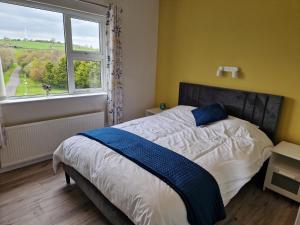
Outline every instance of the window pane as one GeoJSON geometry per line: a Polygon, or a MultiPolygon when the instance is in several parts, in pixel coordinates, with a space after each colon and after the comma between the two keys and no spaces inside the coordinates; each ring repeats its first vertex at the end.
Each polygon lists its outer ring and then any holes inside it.
{"type": "Polygon", "coordinates": [[[78,51],[99,51],[99,24],[94,22],[86,21],[72,18],[71,20],[72,38],[73,50],[78,51]]]}
{"type": "Polygon", "coordinates": [[[63,93],[67,92],[67,77],[63,20],[63,14],[26,7],[3,3],[0,3],[0,54],[6,88],[7,96],[45,95],[46,91],[42,87],[43,84],[50,84],[52,89],[49,93],[63,93]]]}
{"type": "Polygon", "coordinates": [[[75,88],[78,89],[97,88],[101,88],[101,62],[87,61],[82,61],[74,60],[74,66],[75,84],[75,88]]]}

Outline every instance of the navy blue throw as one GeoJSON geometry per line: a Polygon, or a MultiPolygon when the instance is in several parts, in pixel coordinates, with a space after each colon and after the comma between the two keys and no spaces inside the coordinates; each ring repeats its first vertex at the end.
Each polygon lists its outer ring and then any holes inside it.
{"type": "Polygon", "coordinates": [[[206,125],[207,124],[221,120],[225,119],[229,116],[228,115],[224,108],[220,105],[216,103],[217,104],[214,104],[202,107],[197,108],[191,111],[194,117],[196,122],[196,126],[206,125]]]}
{"type": "Polygon", "coordinates": [[[225,212],[222,199],[218,185],[213,176],[200,166],[179,154],[134,134],[126,131],[114,128],[103,128],[101,129],[96,129],[80,133],[79,134],[96,141],[106,146],[125,157],[159,178],[167,184],[177,192],[186,206],[188,222],[192,225],[212,225],[216,222],[225,218],[225,212]]]}

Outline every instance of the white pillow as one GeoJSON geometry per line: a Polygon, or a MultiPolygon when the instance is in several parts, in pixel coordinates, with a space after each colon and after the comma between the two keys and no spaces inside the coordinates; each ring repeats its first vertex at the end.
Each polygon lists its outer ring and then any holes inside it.
{"type": "Polygon", "coordinates": [[[166,110],[159,114],[162,116],[168,117],[170,119],[180,122],[182,122],[191,126],[196,126],[195,120],[193,115],[191,111],[197,107],[190,106],[180,105],[167,110],[166,110]]]}

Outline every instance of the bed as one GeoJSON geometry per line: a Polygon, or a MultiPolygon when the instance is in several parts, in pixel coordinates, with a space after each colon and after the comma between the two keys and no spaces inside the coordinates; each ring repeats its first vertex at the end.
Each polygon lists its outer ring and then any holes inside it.
{"type": "MultiPolygon", "coordinates": [[[[156,115],[123,123],[115,127],[135,134],[178,153],[198,164],[209,172],[216,180],[220,188],[224,206],[237,194],[241,187],[249,181],[259,170],[270,154],[273,143],[283,98],[279,96],[213,87],[196,84],[180,83],[179,88],[179,97],[178,106],[156,115]],[[216,102],[222,104],[230,115],[228,119],[211,124],[200,128],[195,126],[191,110],[196,107],[208,105],[216,102]]],[[[55,171],[61,164],[66,172],[66,179],[68,184],[71,177],[96,206],[112,224],[158,224],[163,225],[176,224],[181,225],[188,224],[185,206],[175,191],[158,178],[117,153],[95,141],[82,136],[74,136],[63,142],[54,153],[53,160],[55,171]]]]}

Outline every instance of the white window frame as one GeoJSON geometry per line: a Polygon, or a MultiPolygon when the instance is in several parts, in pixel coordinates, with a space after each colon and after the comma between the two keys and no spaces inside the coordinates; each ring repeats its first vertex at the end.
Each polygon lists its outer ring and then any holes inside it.
{"type": "MultiPolygon", "coordinates": [[[[56,96],[61,96],[94,93],[92,94],[106,92],[106,46],[106,33],[105,29],[106,19],[105,15],[106,11],[105,7],[93,6],[92,4],[88,5],[81,3],[76,3],[72,0],[65,0],[57,2],[53,0],[39,0],[35,1],[27,0],[0,0],[0,2],[22,6],[55,12],[63,14],[63,20],[65,43],[65,52],[67,63],[68,89],[68,93],[64,94],[52,94],[56,96]],[[73,51],[71,18],[98,23],[99,31],[99,51],[73,51]],[[75,89],[75,82],[73,60],[94,61],[101,63],[101,88],[97,88],[75,89]],[[78,10],[84,7],[85,11],[78,10]],[[71,6],[67,8],[65,5],[71,6]],[[95,13],[96,11],[100,13],[95,13]]],[[[34,95],[32,96],[17,96],[9,97],[9,99],[18,99],[23,98],[25,99],[39,97],[39,95],[34,95]]]]}
{"type": "Polygon", "coordinates": [[[68,76],[68,85],[70,94],[92,92],[100,92],[106,90],[105,74],[106,62],[105,45],[106,41],[105,36],[105,21],[103,17],[93,18],[82,15],[76,15],[76,16],[68,14],[63,14],[64,18],[65,40],[68,76]],[[72,31],[71,19],[75,19],[87,21],[94,22],[98,24],[99,34],[99,51],[84,51],[80,50],[80,51],[73,50],[72,31]],[[73,60],[93,61],[101,63],[101,88],[96,88],[76,89],[75,85],[74,66],[73,60]]]}

